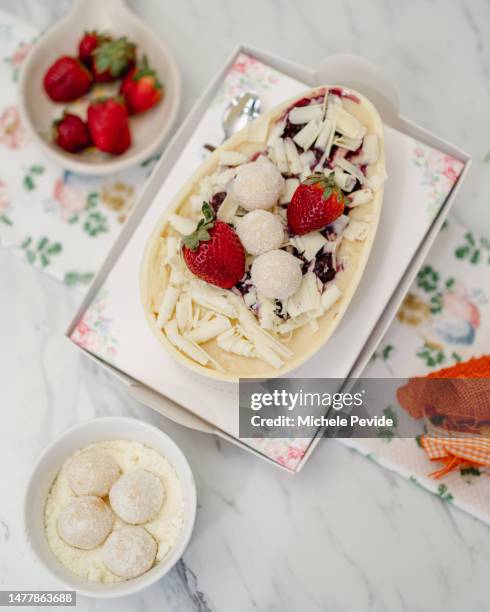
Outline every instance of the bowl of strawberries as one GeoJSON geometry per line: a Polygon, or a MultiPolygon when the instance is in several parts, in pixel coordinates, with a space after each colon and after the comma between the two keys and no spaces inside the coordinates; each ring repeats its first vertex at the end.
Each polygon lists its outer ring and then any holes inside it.
{"type": "Polygon", "coordinates": [[[19,105],[23,120],[33,139],[53,158],[70,170],[81,174],[102,175],[120,171],[132,165],[144,162],[159,149],[176,118],[180,101],[180,76],[175,63],[163,42],[120,1],[112,4],[112,14],[104,13],[105,3],[101,3],[100,15],[95,2],[85,3],[78,1],[70,13],[36,44],[24,65],[19,84],[19,105]]]}

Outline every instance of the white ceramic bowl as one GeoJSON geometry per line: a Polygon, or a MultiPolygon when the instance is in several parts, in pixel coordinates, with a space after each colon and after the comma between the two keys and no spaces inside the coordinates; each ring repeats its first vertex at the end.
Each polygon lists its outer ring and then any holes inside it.
{"type": "Polygon", "coordinates": [[[182,555],[190,539],[195,521],[196,507],[196,489],[192,472],[186,459],[179,447],[160,429],[140,420],[122,417],[106,417],[92,420],[78,425],[70,429],[46,448],[35,465],[26,490],[24,508],[24,516],[27,539],[39,560],[54,577],[68,588],[88,597],[107,598],[129,595],[138,592],[152,584],[168,573],[182,555]],[[185,508],[184,521],[178,540],[167,556],[145,574],[132,580],[111,584],[103,584],[82,579],[62,565],[51,551],[44,531],[44,510],[48,493],[57,474],[65,461],[77,450],[91,443],[111,439],[124,439],[137,441],[146,444],[165,456],[171,463],[179,476],[183,490],[185,508]]]}
{"type": "Polygon", "coordinates": [[[19,105],[22,120],[32,139],[42,148],[45,153],[66,168],[79,174],[102,175],[121,171],[150,157],[160,146],[176,119],[181,99],[181,78],[176,63],[164,42],[138,18],[132,13],[122,0],[76,0],[70,12],[55,26],[40,39],[28,55],[21,72],[18,91],[19,105]],[[88,103],[86,99],[69,104],[58,104],[50,100],[44,90],[43,77],[50,65],[61,55],[77,55],[77,45],[84,31],[96,29],[118,36],[125,35],[137,44],[139,57],[146,53],[151,64],[156,70],[164,86],[164,98],[153,108],[139,115],[129,117],[133,144],[123,155],[113,156],[92,149],[80,154],[71,154],[54,145],[51,140],[52,124],[68,108],[85,118],[88,103]]]}

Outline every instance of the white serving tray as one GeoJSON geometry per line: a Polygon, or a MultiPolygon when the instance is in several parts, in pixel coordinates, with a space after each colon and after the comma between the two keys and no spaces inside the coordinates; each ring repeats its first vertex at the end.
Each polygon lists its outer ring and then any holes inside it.
{"type": "MultiPolygon", "coordinates": [[[[326,83],[350,86],[367,95],[377,107],[386,126],[386,152],[388,172],[391,176],[386,186],[385,199],[376,241],[362,281],[339,328],[321,351],[290,375],[297,377],[322,377],[343,378],[359,375],[385,332],[447,214],[470,163],[469,155],[399,116],[396,93],[377,68],[360,58],[341,55],[328,58],[314,71],[256,49],[241,45],[235,50],[189,114],[154,170],[134,210],[92,284],[69,326],[66,335],[70,337],[78,322],[110,275],[123,268],[127,280],[119,297],[124,306],[127,339],[140,358],[128,372],[117,368],[95,355],[85,352],[127,384],[130,393],[139,400],[183,425],[219,435],[263,457],[268,458],[238,438],[238,391],[236,385],[209,380],[183,369],[163,350],[147,326],[139,300],[139,269],[145,243],[164,206],[179,187],[179,159],[238,54],[246,53],[304,84],[304,88],[326,83]],[[396,205],[408,179],[407,156],[395,130],[404,133],[461,161],[465,165],[462,174],[434,220],[421,229],[414,221],[411,210],[396,205]]],[[[305,462],[316,444],[312,444],[301,465],[305,462]]],[[[289,95],[302,92],[300,87],[289,95]]]]}

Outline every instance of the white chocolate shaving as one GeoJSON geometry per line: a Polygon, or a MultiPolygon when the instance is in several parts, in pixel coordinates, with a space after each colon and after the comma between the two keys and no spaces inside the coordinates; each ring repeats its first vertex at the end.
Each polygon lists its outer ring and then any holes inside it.
{"type": "Polygon", "coordinates": [[[336,131],[349,138],[354,139],[362,139],[366,133],[366,128],[358,119],[346,111],[341,105],[335,104],[330,104],[327,110],[327,118],[335,120],[336,124],[336,131]]]}
{"type": "Polygon", "coordinates": [[[254,352],[254,345],[243,337],[237,332],[236,327],[234,327],[217,337],[217,345],[224,351],[237,354],[237,355],[249,357],[253,356],[254,352]]]}
{"type": "Polygon", "coordinates": [[[248,162],[248,158],[243,154],[239,152],[226,150],[220,152],[219,157],[219,161],[221,165],[230,166],[237,166],[242,164],[248,162]]]}
{"type": "Polygon", "coordinates": [[[300,174],[302,171],[302,166],[297,149],[292,139],[288,138],[284,140],[285,144],[285,148],[287,160],[289,168],[289,172],[292,174],[300,174]]]}
{"type": "Polygon", "coordinates": [[[303,124],[307,123],[312,120],[321,120],[323,115],[322,106],[321,104],[310,104],[310,105],[292,108],[289,113],[288,118],[291,124],[303,124]]]}
{"type": "Polygon", "coordinates": [[[269,129],[269,124],[270,120],[266,117],[260,117],[252,121],[247,124],[247,131],[246,138],[248,142],[266,142],[267,136],[269,129]]]}
{"type": "Polygon", "coordinates": [[[171,213],[168,217],[169,222],[174,229],[182,235],[188,235],[194,232],[197,226],[197,221],[174,213],[171,213]]]}
{"type": "Polygon", "coordinates": [[[319,231],[314,231],[301,236],[298,235],[291,238],[290,243],[297,248],[298,251],[303,254],[307,261],[311,261],[328,241],[319,231]]]}
{"type": "Polygon", "coordinates": [[[350,221],[349,216],[343,214],[332,223],[329,227],[337,236],[341,236],[345,229],[348,225],[350,221]]]}
{"type": "Polygon", "coordinates": [[[372,201],[373,195],[372,190],[368,188],[364,188],[356,191],[348,195],[349,203],[349,207],[354,207],[366,204],[372,201]]]}
{"type": "Polygon", "coordinates": [[[156,322],[161,329],[167,322],[170,318],[172,314],[178,298],[180,294],[180,289],[170,286],[166,290],[159,308],[158,315],[156,322]]]}
{"type": "Polygon", "coordinates": [[[327,118],[322,122],[320,131],[314,146],[324,151],[327,147],[327,145],[331,136],[335,131],[335,122],[332,120],[327,118]]]}
{"type": "Polygon", "coordinates": [[[192,302],[189,293],[184,293],[180,295],[180,296],[176,304],[175,310],[176,312],[176,319],[179,330],[182,332],[186,330],[191,327],[192,321],[192,302]]]}
{"type": "Polygon", "coordinates": [[[351,220],[348,226],[344,231],[343,236],[346,239],[350,241],[360,241],[364,240],[367,236],[369,232],[369,223],[363,222],[364,221],[351,220]]]}
{"type": "Polygon", "coordinates": [[[213,189],[212,176],[204,176],[199,183],[199,194],[203,201],[208,201],[212,198],[213,189]]]}
{"type": "Polygon", "coordinates": [[[285,120],[273,124],[273,125],[270,131],[269,137],[267,141],[267,146],[272,148],[276,140],[280,137],[284,130],[285,124],[285,120]]]}
{"type": "Polygon", "coordinates": [[[334,284],[330,284],[324,291],[321,297],[321,306],[323,311],[325,312],[331,308],[338,300],[342,294],[339,288],[334,284]]]}
{"type": "Polygon", "coordinates": [[[226,223],[230,223],[233,219],[238,209],[238,204],[233,198],[229,192],[223,201],[221,205],[218,209],[217,216],[218,219],[226,223]]]}
{"type": "Polygon", "coordinates": [[[360,169],[346,159],[342,157],[335,158],[335,165],[338,166],[359,180],[362,185],[368,183],[368,179],[364,175],[360,169]]]}
{"type": "Polygon", "coordinates": [[[332,148],[335,135],[335,121],[333,121],[333,126],[329,134],[327,142],[325,146],[325,149],[323,154],[319,161],[315,167],[315,171],[321,171],[323,168],[325,163],[330,157],[331,150],[332,148]]]}
{"type": "Polygon", "coordinates": [[[242,300],[232,293],[230,293],[229,298],[236,310],[244,334],[252,341],[254,337],[258,334],[260,338],[277,353],[286,358],[290,358],[293,357],[293,352],[260,327],[257,323],[252,313],[247,309],[242,300]]]}
{"type": "Polygon", "coordinates": [[[294,193],[300,184],[298,179],[294,178],[288,178],[285,182],[285,188],[279,202],[281,204],[289,203],[291,200],[294,193]]]}
{"type": "Polygon", "coordinates": [[[287,173],[289,168],[286,153],[285,143],[282,138],[278,138],[273,145],[273,149],[274,161],[280,173],[283,174],[287,173]]]}
{"type": "Polygon", "coordinates": [[[164,329],[166,335],[170,342],[180,350],[202,365],[206,365],[209,361],[209,355],[199,347],[197,347],[187,338],[179,334],[176,321],[173,320],[167,324],[164,329]]]}
{"type": "Polygon", "coordinates": [[[204,343],[214,338],[231,327],[229,319],[223,316],[218,316],[210,320],[201,324],[188,333],[188,337],[199,344],[204,343]]]}
{"type": "Polygon", "coordinates": [[[192,212],[197,213],[201,212],[203,203],[203,199],[198,195],[194,194],[190,196],[189,201],[191,208],[192,212]]]}
{"type": "Polygon", "coordinates": [[[175,287],[179,287],[183,284],[184,280],[184,275],[181,268],[177,266],[172,266],[171,269],[169,284],[175,287]]]}
{"type": "Polygon", "coordinates": [[[178,255],[179,249],[178,250],[179,238],[172,236],[168,236],[166,242],[166,250],[167,248],[166,256],[167,262],[172,260],[178,255]]]}
{"type": "Polygon", "coordinates": [[[296,144],[305,150],[309,149],[316,139],[319,134],[321,126],[321,122],[317,119],[313,119],[308,123],[295,135],[293,139],[296,144]]]}
{"type": "Polygon", "coordinates": [[[284,362],[264,340],[264,339],[257,335],[253,339],[253,343],[255,347],[255,351],[259,356],[262,359],[267,362],[274,367],[278,369],[284,365],[284,362]]]}
{"type": "Polygon", "coordinates": [[[340,147],[344,148],[350,151],[356,151],[360,147],[362,143],[362,139],[355,139],[349,138],[345,136],[341,136],[336,138],[335,137],[333,144],[340,147]]]}
{"type": "Polygon", "coordinates": [[[303,167],[307,166],[310,167],[316,159],[315,156],[314,152],[310,150],[308,150],[300,154],[300,161],[303,167]]]}
{"type": "Polygon", "coordinates": [[[257,295],[255,289],[251,288],[243,297],[245,304],[249,307],[253,306],[257,301],[257,295]]]}
{"type": "Polygon", "coordinates": [[[236,167],[230,167],[232,168],[227,168],[218,172],[215,172],[212,176],[212,180],[213,186],[218,188],[226,186],[234,177],[237,171],[236,167]]]}
{"type": "Polygon", "coordinates": [[[355,177],[345,172],[337,166],[334,171],[334,178],[336,183],[343,191],[350,192],[355,186],[357,181],[355,177]]]}
{"type": "Polygon", "coordinates": [[[377,134],[367,134],[364,138],[363,144],[361,152],[362,162],[369,164],[373,164],[378,161],[379,155],[379,142],[377,134]]]}
{"type": "Polygon", "coordinates": [[[295,294],[288,299],[287,306],[287,310],[291,317],[295,318],[304,313],[313,310],[317,310],[320,308],[321,298],[317,285],[316,276],[311,272],[304,275],[300,288],[295,294]]]}
{"type": "Polygon", "coordinates": [[[259,316],[260,326],[264,329],[270,330],[274,328],[275,312],[275,305],[270,300],[261,297],[259,300],[259,316]]]}
{"type": "Polygon", "coordinates": [[[192,300],[196,303],[210,310],[226,316],[233,317],[234,311],[225,297],[206,295],[196,290],[192,290],[191,293],[192,300]]]}

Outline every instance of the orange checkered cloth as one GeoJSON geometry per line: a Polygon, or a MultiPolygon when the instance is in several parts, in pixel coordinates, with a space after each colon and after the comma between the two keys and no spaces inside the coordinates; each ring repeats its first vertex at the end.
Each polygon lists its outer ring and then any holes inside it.
{"type": "Polygon", "coordinates": [[[434,478],[441,478],[453,470],[468,467],[490,467],[490,439],[483,437],[462,437],[447,435],[434,435],[428,434],[421,437],[421,444],[431,461],[440,461],[444,466],[428,475],[434,478]]]}
{"type": "Polygon", "coordinates": [[[440,478],[455,469],[466,467],[490,467],[490,355],[486,355],[430,373],[427,377],[411,378],[408,383],[397,390],[398,401],[413,418],[426,420],[429,432],[422,436],[420,441],[430,460],[442,462],[443,467],[429,475],[435,478],[440,478]]]}

